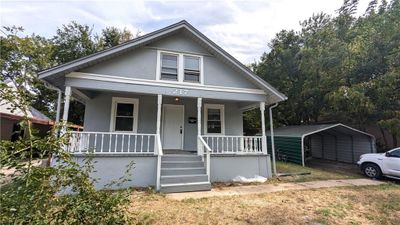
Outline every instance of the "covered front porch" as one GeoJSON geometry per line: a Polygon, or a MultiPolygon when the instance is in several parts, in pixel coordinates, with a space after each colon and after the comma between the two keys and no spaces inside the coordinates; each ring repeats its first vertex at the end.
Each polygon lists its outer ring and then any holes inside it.
{"type": "MultiPolygon", "coordinates": [[[[204,182],[208,183],[216,181],[229,181],[238,176],[252,177],[257,175],[272,177],[271,161],[267,151],[265,128],[265,103],[261,101],[251,101],[195,97],[182,95],[178,92],[173,95],[152,94],[121,91],[112,91],[72,88],[81,93],[87,93],[84,126],[84,131],[78,132],[72,131],[69,143],[65,150],[73,153],[80,161],[87,152],[92,152],[96,158],[97,164],[95,169],[103,181],[117,177],[120,172],[124,171],[122,167],[131,160],[135,161],[136,176],[131,186],[155,186],[158,190],[162,190],[163,182],[172,176],[179,177],[179,182],[194,183],[182,178],[204,175],[202,180],[197,179],[195,183],[204,182]],[[243,111],[259,108],[261,116],[262,132],[256,136],[243,136],[243,111]],[[187,158],[175,158],[173,168],[167,168],[172,163],[165,162],[168,156],[182,155],[189,152],[192,162],[188,163],[187,158]],[[164,172],[169,171],[175,167],[175,173],[164,172]],[[105,173],[109,175],[104,178],[105,173]]],[[[68,105],[72,87],[67,86],[63,119],[67,122],[68,116],[68,105]]]]}

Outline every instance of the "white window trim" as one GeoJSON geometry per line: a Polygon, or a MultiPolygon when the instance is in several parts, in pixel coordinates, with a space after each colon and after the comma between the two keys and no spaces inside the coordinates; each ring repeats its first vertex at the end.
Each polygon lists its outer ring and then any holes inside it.
{"type": "Polygon", "coordinates": [[[204,134],[219,135],[225,135],[225,114],[224,105],[222,104],[204,104],[204,119],[203,123],[204,127],[204,134]],[[221,115],[221,133],[208,133],[207,129],[208,115],[208,109],[220,109],[221,115]]]}
{"type": "Polygon", "coordinates": [[[139,119],[138,118],[139,104],[139,100],[136,98],[128,98],[116,97],[112,97],[111,113],[110,126],[110,132],[115,132],[115,119],[116,115],[117,103],[126,103],[133,104],[134,106],[133,119],[134,117],[133,130],[134,131],[119,131],[117,132],[126,133],[137,133],[138,123],[139,119]]]}
{"type": "Polygon", "coordinates": [[[161,50],[157,50],[156,79],[158,81],[185,83],[193,84],[204,85],[204,69],[203,56],[199,55],[185,53],[170,51],[161,50]],[[161,56],[163,53],[166,54],[178,55],[178,81],[166,80],[162,80],[161,77],[161,56]],[[200,59],[200,72],[199,83],[195,82],[188,81],[184,81],[184,56],[187,56],[196,57],[200,59]]]}

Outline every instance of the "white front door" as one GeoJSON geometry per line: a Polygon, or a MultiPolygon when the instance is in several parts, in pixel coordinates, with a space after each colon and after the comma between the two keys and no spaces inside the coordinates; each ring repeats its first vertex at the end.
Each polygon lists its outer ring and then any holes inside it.
{"type": "Polygon", "coordinates": [[[183,149],[184,126],[184,105],[175,105],[163,104],[163,123],[162,134],[163,146],[162,144],[163,149],[183,149]]]}

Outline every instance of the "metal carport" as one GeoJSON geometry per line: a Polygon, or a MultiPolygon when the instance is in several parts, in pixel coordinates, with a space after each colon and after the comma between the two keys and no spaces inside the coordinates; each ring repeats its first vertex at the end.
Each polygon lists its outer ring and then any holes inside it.
{"type": "MultiPolygon", "coordinates": [[[[307,160],[313,158],[325,159],[349,163],[356,163],[358,160],[361,154],[376,152],[375,143],[375,137],[372,135],[339,123],[339,124],[305,125],[282,127],[274,130],[275,152],[276,150],[277,160],[283,159],[289,162],[300,164],[305,166],[307,160]]],[[[270,136],[268,136],[268,150],[271,151],[270,136]]]]}

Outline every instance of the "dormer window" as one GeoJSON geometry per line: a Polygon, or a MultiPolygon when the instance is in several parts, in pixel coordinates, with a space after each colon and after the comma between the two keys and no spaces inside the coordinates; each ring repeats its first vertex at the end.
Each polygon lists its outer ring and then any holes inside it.
{"type": "Polygon", "coordinates": [[[157,76],[157,80],[182,82],[203,84],[203,57],[198,55],[166,51],[158,51],[158,61],[157,76]]]}
{"type": "Polygon", "coordinates": [[[161,56],[161,79],[166,80],[173,80],[177,81],[178,79],[178,55],[162,53],[161,56]]]}

